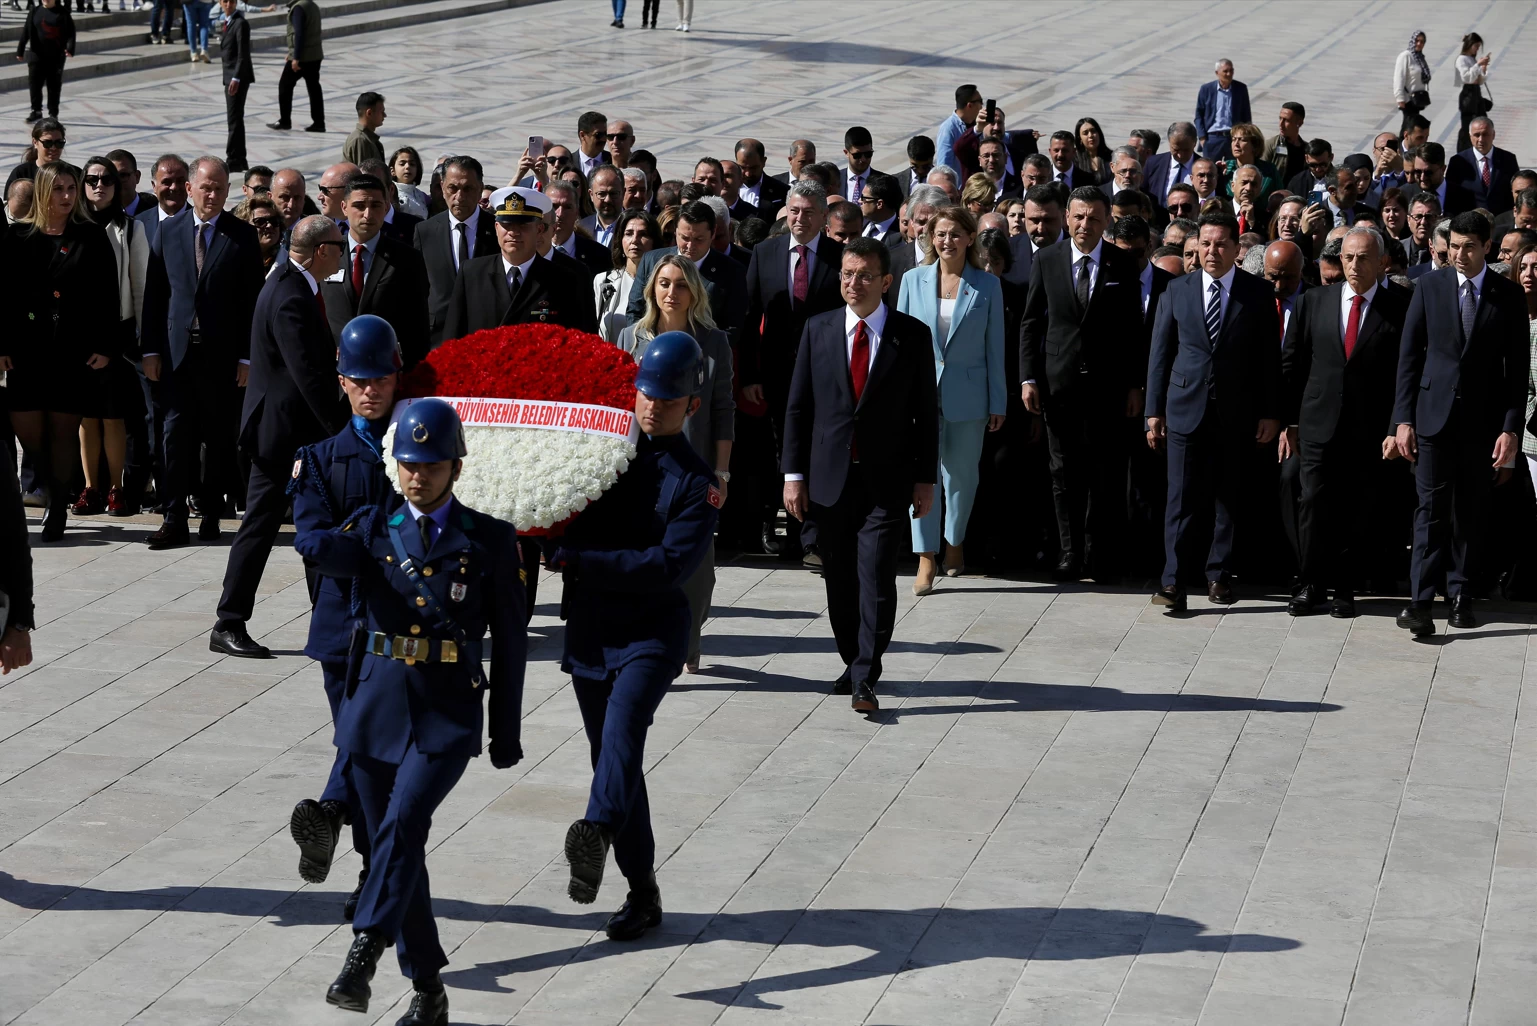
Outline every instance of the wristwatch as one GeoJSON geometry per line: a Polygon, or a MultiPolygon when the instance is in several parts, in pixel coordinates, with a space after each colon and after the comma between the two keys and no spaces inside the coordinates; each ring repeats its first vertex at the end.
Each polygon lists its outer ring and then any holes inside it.
{"type": "Polygon", "coordinates": [[[730,471],[718,470],[715,473],[717,477],[721,482],[729,484],[731,477],[730,471]]]}

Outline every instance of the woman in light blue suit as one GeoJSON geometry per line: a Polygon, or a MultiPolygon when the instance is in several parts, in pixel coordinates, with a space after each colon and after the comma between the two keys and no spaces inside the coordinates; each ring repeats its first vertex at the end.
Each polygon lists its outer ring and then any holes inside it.
{"type": "Polygon", "coordinates": [[[978,231],[974,217],[962,207],[952,205],[937,212],[927,225],[928,255],[925,263],[907,272],[901,282],[897,309],[927,324],[932,333],[940,411],[940,483],[944,499],[913,525],[913,546],[920,559],[913,593],[921,596],[931,591],[938,572],[942,517],[946,575],[955,576],[964,568],[963,542],[978,484],[983,439],[988,431],[996,431],[1004,424],[1008,389],[1004,360],[1005,330],[1003,294],[998,279],[985,271],[974,245],[978,231]]]}

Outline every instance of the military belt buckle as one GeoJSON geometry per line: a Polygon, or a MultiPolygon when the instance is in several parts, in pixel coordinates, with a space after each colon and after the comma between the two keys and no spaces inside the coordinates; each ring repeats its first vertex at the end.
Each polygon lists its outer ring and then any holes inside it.
{"type": "Polygon", "coordinates": [[[456,643],[453,641],[444,639],[440,643],[440,654],[439,661],[445,663],[456,663],[458,660],[458,651],[456,643]]]}
{"type": "Polygon", "coordinates": [[[424,639],[415,637],[393,636],[391,658],[403,660],[408,667],[414,665],[418,658],[426,658],[424,639]]]}

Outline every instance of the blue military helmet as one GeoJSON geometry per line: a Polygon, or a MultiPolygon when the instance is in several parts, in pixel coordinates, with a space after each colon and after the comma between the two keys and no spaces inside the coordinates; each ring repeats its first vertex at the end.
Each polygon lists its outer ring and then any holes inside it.
{"type": "Polygon", "coordinates": [[[338,373],[349,378],[366,379],[386,377],[399,371],[402,365],[401,352],[394,329],[387,321],[377,315],[365,314],[353,318],[343,327],[338,348],[338,373]]]}
{"type": "Polygon", "coordinates": [[[682,331],[668,331],[654,337],[646,347],[641,358],[636,379],[636,389],[654,399],[673,399],[695,395],[703,387],[705,367],[701,348],[691,335],[682,331]]]}
{"type": "Polygon", "coordinates": [[[462,425],[456,411],[446,402],[437,398],[427,398],[411,402],[400,416],[395,426],[392,454],[397,461],[416,463],[433,463],[463,458],[467,451],[462,425]]]}

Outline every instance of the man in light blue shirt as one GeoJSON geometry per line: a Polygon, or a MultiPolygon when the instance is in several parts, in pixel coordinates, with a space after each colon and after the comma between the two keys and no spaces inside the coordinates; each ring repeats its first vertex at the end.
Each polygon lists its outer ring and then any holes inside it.
{"type": "Polygon", "coordinates": [[[964,167],[954,151],[954,144],[967,129],[973,127],[984,102],[981,92],[975,84],[963,84],[955,90],[955,110],[939,128],[936,159],[938,163],[952,168],[960,178],[964,175],[964,167]]]}

